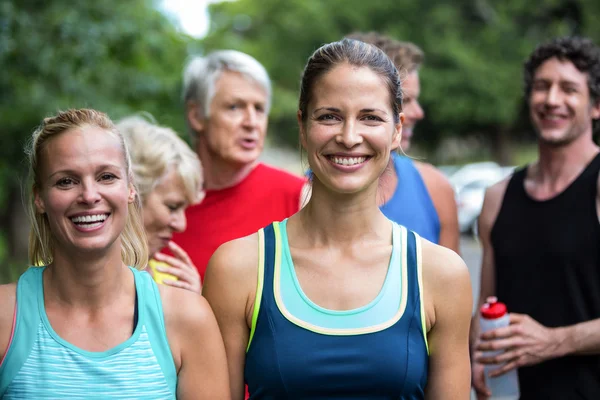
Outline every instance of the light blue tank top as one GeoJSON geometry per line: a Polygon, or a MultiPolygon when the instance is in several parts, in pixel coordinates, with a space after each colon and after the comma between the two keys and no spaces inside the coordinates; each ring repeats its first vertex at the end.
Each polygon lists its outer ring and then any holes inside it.
{"type": "Polygon", "coordinates": [[[393,195],[380,209],[389,219],[417,233],[422,237],[434,243],[439,244],[440,223],[438,214],[423,180],[419,172],[410,158],[391,153],[394,161],[394,166],[398,179],[398,183],[395,191],[393,195]]]}
{"type": "Polygon", "coordinates": [[[45,267],[30,267],[19,279],[16,292],[17,308],[13,338],[0,369],[0,398],[5,399],[145,399],[176,399],[177,374],[167,339],[161,300],[157,287],[149,274],[130,268],[134,275],[138,306],[138,322],[131,337],[116,347],[103,352],[91,352],[80,349],[60,338],[50,325],[45,309],[42,275],[45,267]]]}

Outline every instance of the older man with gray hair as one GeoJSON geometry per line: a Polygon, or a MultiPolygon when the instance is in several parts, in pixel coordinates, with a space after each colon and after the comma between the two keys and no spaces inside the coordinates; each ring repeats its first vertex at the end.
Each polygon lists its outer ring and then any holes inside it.
{"type": "Polygon", "coordinates": [[[274,221],[284,219],[293,214],[299,209],[301,195],[305,180],[301,178],[259,162],[258,159],[263,149],[271,100],[271,83],[265,68],[254,58],[244,53],[232,50],[222,50],[211,53],[204,57],[193,57],[184,70],[184,90],[185,114],[193,146],[201,161],[204,172],[205,196],[203,202],[187,209],[188,230],[174,237],[174,241],[187,251],[202,277],[212,253],[223,243],[252,233],[274,221]]]}

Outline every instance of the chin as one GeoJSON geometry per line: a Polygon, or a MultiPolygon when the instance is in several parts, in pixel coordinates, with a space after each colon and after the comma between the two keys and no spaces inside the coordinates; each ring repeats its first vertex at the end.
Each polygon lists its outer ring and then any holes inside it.
{"type": "Polygon", "coordinates": [[[254,163],[259,157],[261,153],[259,152],[261,151],[255,151],[251,152],[246,152],[241,154],[237,154],[233,157],[230,159],[232,163],[233,164],[238,165],[241,167],[250,164],[254,163]]]}

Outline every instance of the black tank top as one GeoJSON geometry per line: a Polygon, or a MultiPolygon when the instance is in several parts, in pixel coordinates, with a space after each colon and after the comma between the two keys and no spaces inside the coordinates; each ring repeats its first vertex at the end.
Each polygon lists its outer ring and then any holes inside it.
{"type": "MultiPolygon", "coordinates": [[[[526,314],[547,327],[566,326],[593,319],[600,318],[600,225],[596,208],[596,202],[600,157],[599,153],[577,178],[562,192],[553,198],[545,201],[536,201],[525,192],[524,184],[527,168],[519,169],[509,181],[499,214],[491,232],[496,274],[496,293],[500,301],[505,302],[509,311],[526,314]]],[[[536,399],[600,399],[600,355],[587,356],[569,356],[551,360],[534,366],[519,368],[519,375],[522,400],[536,399]]]]}

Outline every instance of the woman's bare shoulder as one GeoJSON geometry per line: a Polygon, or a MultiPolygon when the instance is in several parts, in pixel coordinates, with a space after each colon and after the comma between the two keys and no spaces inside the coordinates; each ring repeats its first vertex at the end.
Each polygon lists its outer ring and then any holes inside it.
{"type": "Polygon", "coordinates": [[[224,278],[233,281],[247,281],[248,278],[256,276],[259,259],[259,236],[257,232],[253,234],[227,242],[218,247],[211,257],[206,270],[206,281],[216,278],[220,279],[224,278]]]}
{"type": "Polygon", "coordinates": [[[0,304],[3,304],[0,308],[0,359],[2,359],[7,349],[10,338],[13,328],[14,316],[16,304],[16,283],[12,283],[10,284],[0,285],[0,304]]]}
{"type": "Polygon", "coordinates": [[[422,246],[422,254],[423,278],[426,285],[436,291],[440,291],[446,294],[451,293],[447,290],[470,287],[470,278],[468,269],[462,258],[454,251],[445,247],[435,244],[421,238],[422,246]]]}

